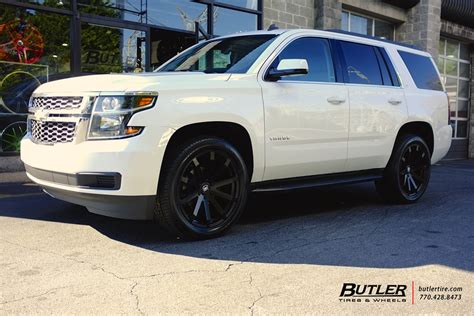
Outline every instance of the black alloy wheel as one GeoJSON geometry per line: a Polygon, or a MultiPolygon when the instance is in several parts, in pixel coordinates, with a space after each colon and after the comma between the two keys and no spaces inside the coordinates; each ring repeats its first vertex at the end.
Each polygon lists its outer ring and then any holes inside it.
{"type": "Polygon", "coordinates": [[[377,190],[386,201],[398,203],[413,203],[420,199],[425,192],[429,182],[431,171],[431,156],[430,151],[425,141],[417,135],[403,135],[397,142],[389,162],[385,170],[383,179],[376,182],[377,190]]]}
{"type": "Polygon", "coordinates": [[[189,142],[175,152],[179,153],[166,162],[160,179],[157,217],[162,226],[172,233],[181,237],[195,239],[208,238],[218,236],[237,221],[244,209],[247,195],[249,181],[246,166],[238,151],[229,143],[224,140],[206,137],[189,142]]]}
{"type": "Polygon", "coordinates": [[[401,158],[399,170],[399,181],[401,184],[402,191],[407,199],[417,199],[419,195],[424,193],[430,177],[430,154],[426,147],[422,144],[417,142],[413,142],[406,147],[401,158]]]}

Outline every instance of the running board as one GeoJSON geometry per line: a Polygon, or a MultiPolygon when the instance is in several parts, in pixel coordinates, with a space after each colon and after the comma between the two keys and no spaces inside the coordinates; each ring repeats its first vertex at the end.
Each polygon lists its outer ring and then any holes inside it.
{"type": "Polygon", "coordinates": [[[305,189],[317,187],[344,184],[349,184],[372,181],[377,180],[382,178],[384,169],[371,169],[369,170],[321,175],[293,178],[282,179],[251,183],[251,192],[271,192],[292,190],[299,189],[305,189]]]}

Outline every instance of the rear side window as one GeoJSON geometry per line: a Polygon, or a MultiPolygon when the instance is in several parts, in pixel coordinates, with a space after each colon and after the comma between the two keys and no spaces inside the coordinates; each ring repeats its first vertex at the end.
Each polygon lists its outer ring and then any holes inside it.
{"type": "Polygon", "coordinates": [[[373,46],[356,43],[340,41],[340,43],[345,63],[343,71],[345,79],[345,82],[349,83],[360,84],[383,85],[383,80],[379,65],[379,62],[375,50],[373,46]]]}
{"type": "Polygon", "coordinates": [[[402,51],[398,51],[408,69],[418,89],[426,89],[431,90],[444,91],[438,74],[433,63],[429,57],[419,55],[402,51]]]}
{"type": "Polygon", "coordinates": [[[318,38],[309,38],[300,38],[293,41],[286,47],[284,49],[274,61],[271,66],[271,68],[276,68],[281,60],[286,59],[306,59],[308,63],[309,69],[308,74],[304,75],[287,77],[282,78],[280,81],[300,81],[323,82],[335,82],[336,80],[330,46],[328,39],[318,38]]]}

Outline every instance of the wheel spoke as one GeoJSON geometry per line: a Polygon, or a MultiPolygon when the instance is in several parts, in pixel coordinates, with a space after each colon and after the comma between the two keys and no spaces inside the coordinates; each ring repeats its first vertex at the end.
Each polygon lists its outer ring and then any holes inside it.
{"type": "Polygon", "coordinates": [[[180,200],[180,203],[183,204],[187,204],[197,197],[199,196],[198,192],[192,192],[194,193],[190,194],[184,198],[180,200]]]}
{"type": "Polygon", "coordinates": [[[417,180],[421,185],[424,181],[424,179],[420,176],[414,173],[411,174],[414,180],[417,180]]]}
{"type": "Polygon", "coordinates": [[[418,189],[418,185],[417,187],[416,183],[411,174],[410,173],[409,180],[410,182],[411,180],[412,186],[413,186],[415,191],[418,189]]]}
{"type": "Polygon", "coordinates": [[[202,194],[198,196],[198,199],[194,209],[193,215],[196,217],[198,216],[200,208],[201,208],[202,203],[204,199],[203,195],[202,194]]]}
{"type": "Polygon", "coordinates": [[[207,197],[204,197],[204,204],[205,212],[206,222],[209,223],[213,220],[212,219],[209,206],[209,201],[207,197]]]}
{"type": "Polygon", "coordinates": [[[225,218],[226,216],[226,214],[224,210],[217,200],[211,195],[210,194],[209,199],[210,204],[214,206],[214,207],[221,216],[225,218]]]}
{"type": "Polygon", "coordinates": [[[231,201],[233,200],[233,196],[229,194],[225,193],[214,188],[211,188],[211,190],[212,194],[213,194],[227,200],[231,201]]]}
{"type": "Polygon", "coordinates": [[[229,185],[236,182],[237,181],[237,177],[235,177],[228,179],[219,181],[214,183],[211,187],[213,189],[219,188],[224,186],[229,185]]]}

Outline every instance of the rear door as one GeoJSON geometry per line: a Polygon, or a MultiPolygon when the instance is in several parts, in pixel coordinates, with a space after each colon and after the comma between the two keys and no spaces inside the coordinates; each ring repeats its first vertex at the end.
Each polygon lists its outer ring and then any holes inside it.
{"type": "Polygon", "coordinates": [[[353,42],[339,41],[338,45],[344,78],[349,92],[350,106],[350,124],[348,146],[348,157],[346,171],[364,170],[385,167],[390,157],[397,132],[402,124],[407,120],[407,108],[404,93],[394,69],[388,56],[383,47],[379,47],[353,42]]]}
{"type": "Polygon", "coordinates": [[[292,40],[289,44],[280,51],[268,67],[263,67],[267,70],[277,66],[281,59],[307,59],[309,67],[309,73],[305,75],[286,77],[276,82],[266,81],[263,77],[260,82],[262,88],[265,110],[265,136],[266,162],[264,180],[268,180],[340,172],[344,171],[347,155],[347,144],[349,124],[349,106],[347,89],[342,82],[342,78],[338,78],[334,63],[330,40],[317,37],[301,37],[292,40]]]}

